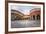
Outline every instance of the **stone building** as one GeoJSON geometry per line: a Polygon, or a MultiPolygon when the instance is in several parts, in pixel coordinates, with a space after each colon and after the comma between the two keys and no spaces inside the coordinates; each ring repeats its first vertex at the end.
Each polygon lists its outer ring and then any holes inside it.
{"type": "Polygon", "coordinates": [[[30,15],[25,15],[19,11],[17,10],[11,10],[11,20],[25,20],[30,19],[30,15]]]}
{"type": "Polygon", "coordinates": [[[21,20],[24,15],[24,14],[17,10],[11,10],[11,20],[21,20]]]}
{"type": "Polygon", "coordinates": [[[11,10],[11,20],[28,20],[26,19],[33,20],[40,20],[40,16],[41,12],[40,8],[35,8],[31,10],[30,9],[30,14],[29,15],[25,15],[19,11],[17,10],[11,10]]]}

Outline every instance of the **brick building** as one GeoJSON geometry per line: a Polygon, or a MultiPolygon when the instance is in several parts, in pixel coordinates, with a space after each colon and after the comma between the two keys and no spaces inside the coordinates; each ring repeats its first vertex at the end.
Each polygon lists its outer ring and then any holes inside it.
{"type": "Polygon", "coordinates": [[[33,20],[40,20],[40,15],[41,13],[40,10],[41,12],[40,8],[37,8],[30,10],[30,19],[33,20]]]}

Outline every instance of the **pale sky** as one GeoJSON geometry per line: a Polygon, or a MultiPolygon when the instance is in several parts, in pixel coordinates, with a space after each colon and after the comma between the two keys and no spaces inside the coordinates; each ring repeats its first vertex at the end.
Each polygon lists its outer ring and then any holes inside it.
{"type": "Polygon", "coordinates": [[[31,9],[35,8],[39,8],[39,6],[25,6],[15,5],[11,5],[11,9],[20,11],[21,12],[26,15],[29,15],[31,9]]]}

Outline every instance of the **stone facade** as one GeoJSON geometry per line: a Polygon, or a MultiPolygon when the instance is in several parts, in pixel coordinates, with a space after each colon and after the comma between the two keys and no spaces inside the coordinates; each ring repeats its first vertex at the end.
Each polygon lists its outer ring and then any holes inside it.
{"type": "Polygon", "coordinates": [[[11,15],[12,16],[11,19],[14,20],[24,20],[22,19],[26,20],[24,19],[36,20],[40,20],[40,16],[41,12],[40,11],[42,10],[38,9],[32,9],[34,10],[30,10],[30,15],[25,15],[22,13],[16,10],[12,10],[11,15]]]}

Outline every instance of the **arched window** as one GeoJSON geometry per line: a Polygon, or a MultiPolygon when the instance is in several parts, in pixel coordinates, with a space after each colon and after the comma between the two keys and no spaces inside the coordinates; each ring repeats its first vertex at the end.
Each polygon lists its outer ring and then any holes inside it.
{"type": "Polygon", "coordinates": [[[35,15],[33,15],[33,20],[35,20],[35,15]]]}
{"type": "Polygon", "coordinates": [[[40,20],[40,15],[37,15],[37,20],[40,20]]]}

